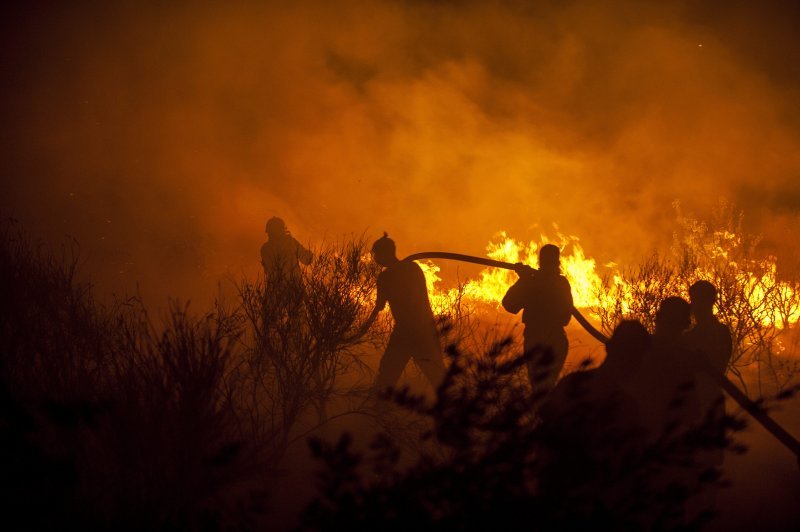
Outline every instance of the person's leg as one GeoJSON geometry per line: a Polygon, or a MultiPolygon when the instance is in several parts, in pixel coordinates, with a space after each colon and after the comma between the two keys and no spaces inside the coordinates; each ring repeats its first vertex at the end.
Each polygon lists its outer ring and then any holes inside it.
{"type": "Polygon", "coordinates": [[[523,337],[523,354],[529,357],[526,364],[529,381],[532,386],[536,379],[535,376],[536,368],[537,364],[535,360],[539,356],[538,351],[539,347],[535,340],[526,334],[523,337]]]}
{"type": "Polygon", "coordinates": [[[403,337],[393,332],[390,338],[383,356],[380,362],[378,374],[375,384],[375,390],[380,393],[387,388],[395,385],[400,377],[412,353],[405,344],[403,337]]]}
{"type": "Polygon", "coordinates": [[[446,371],[438,338],[434,338],[425,345],[418,346],[413,352],[413,357],[415,362],[421,370],[435,391],[443,381],[446,371]]]}
{"type": "Polygon", "coordinates": [[[553,349],[553,361],[551,366],[551,370],[545,383],[548,389],[552,389],[555,385],[560,375],[566,360],[568,352],[568,340],[565,334],[563,332],[555,336],[552,341],[553,349]]]}
{"type": "Polygon", "coordinates": [[[547,393],[554,387],[564,365],[568,351],[568,339],[563,333],[540,338],[525,337],[524,346],[525,352],[533,354],[528,363],[528,373],[533,391],[547,393]]]}
{"type": "Polygon", "coordinates": [[[524,352],[529,358],[527,362],[527,368],[530,385],[533,389],[537,389],[538,383],[548,375],[552,362],[553,357],[550,348],[544,342],[542,338],[526,335],[524,337],[524,352]]]}

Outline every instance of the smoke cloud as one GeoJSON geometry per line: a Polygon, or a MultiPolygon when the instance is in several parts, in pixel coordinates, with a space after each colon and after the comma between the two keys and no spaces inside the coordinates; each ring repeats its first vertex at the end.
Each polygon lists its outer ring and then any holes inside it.
{"type": "Polygon", "coordinates": [[[17,218],[32,234],[50,240],[69,234],[80,242],[88,267],[104,291],[126,292],[138,281],[156,293],[186,296],[210,289],[224,273],[255,272],[266,219],[279,214],[298,239],[312,244],[350,234],[378,237],[385,229],[397,242],[400,256],[432,248],[478,254],[498,229],[524,240],[558,230],[579,236],[588,254],[603,260],[627,261],[670,241],[674,221],[673,200],[701,215],[723,198],[744,209],[754,229],[765,231],[767,244],[780,248],[800,209],[800,46],[795,38],[800,12],[796,3],[668,2],[645,6],[638,2],[383,2],[207,3],[93,3],[25,7],[5,18],[2,41],[2,214],[17,218]]]}

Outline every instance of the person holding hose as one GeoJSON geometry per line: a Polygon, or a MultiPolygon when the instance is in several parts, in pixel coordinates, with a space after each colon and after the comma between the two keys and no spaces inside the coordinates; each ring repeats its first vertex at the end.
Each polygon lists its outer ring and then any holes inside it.
{"type": "Polygon", "coordinates": [[[413,358],[435,391],[444,379],[445,369],[440,342],[433,313],[430,304],[424,274],[419,265],[410,260],[397,259],[395,243],[385,232],[384,236],[374,242],[372,253],[375,261],[384,268],[377,278],[377,295],[374,309],[357,335],[364,334],[388,303],[395,323],[381,361],[375,385],[376,391],[380,392],[396,384],[409,360],[413,358]]]}
{"type": "Polygon", "coordinates": [[[573,299],[569,282],[560,272],[560,249],[552,244],[546,244],[539,250],[539,270],[522,265],[516,269],[520,279],[509,288],[502,301],[503,308],[514,315],[523,309],[522,320],[525,326],[524,333],[524,349],[526,353],[533,353],[536,346],[545,347],[544,355],[531,358],[528,362],[528,375],[534,391],[546,393],[554,387],[565,362],[569,345],[564,329],[569,322],[573,312],[573,299]]]}

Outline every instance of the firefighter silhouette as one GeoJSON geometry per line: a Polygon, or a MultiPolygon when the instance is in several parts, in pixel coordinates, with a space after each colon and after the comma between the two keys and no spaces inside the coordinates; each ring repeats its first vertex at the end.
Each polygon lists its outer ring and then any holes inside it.
{"type": "Polygon", "coordinates": [[[539,250],[539,269],[537,270],[521,265],[517,271],[519,278],[516,283],[509,288],[502,301],[503,308],[514,314],[523,309],[522,320],[525,326],[524,333],[524,348],[526,353],[540,352],[533,347],[540,346],[545,347],[545,355],[533,357],[528,364],[529,379],[535,391],[545,393],[553,387],[563,367],[567,355],[569,344],[564,328],[569,322],[572,314],[573,300],[569,282],[560,272],[560,250],[556,245],[546,244],[539,250]]]}

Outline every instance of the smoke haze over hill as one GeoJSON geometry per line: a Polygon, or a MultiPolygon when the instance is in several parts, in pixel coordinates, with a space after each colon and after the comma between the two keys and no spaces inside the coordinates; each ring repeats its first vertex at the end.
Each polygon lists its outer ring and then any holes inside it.
{"type": "Polygon", "coordinates": [[[587,253],[601,260],[629,261],[672,238],[673,200],[701,215],[723,197],[745,210],[755,230],[765,231],[768,245],[777,248],[795,223],[800,202],[800,49],[796,37],[800,8],[791,2],[667,2],[645,6],[638,2],[458,2],[398,1],[329,3],[308,1],[283,5],[253,2],[211,3],[124,3],[34,4],[5,16],[0,61],[4,70],[0,106],[3,125],[2,214],[17,217],[34,235],[53,240],[70,234],[80,242],[90,270],[105,290],[126,291],[137,281],[180,296],[213,282],[225,272],[255,271],[266,218],[282,215],[295,235],[306,243],[366,231],[370,238],[386,230],[397,240],[401,256],[429,248],[481,253],[488,239],[501,228],[519,238],[533,238],[557,225],[563,232],[580,236],[587,253]]]}

